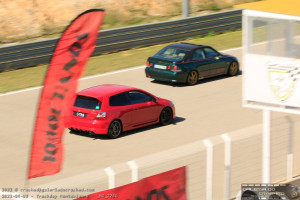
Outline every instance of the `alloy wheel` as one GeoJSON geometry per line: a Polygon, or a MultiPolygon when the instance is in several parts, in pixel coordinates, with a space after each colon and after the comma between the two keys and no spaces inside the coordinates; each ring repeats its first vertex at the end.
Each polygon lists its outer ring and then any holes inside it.
{"type": "Polygon", "coordinates": [[[163,109],[160,115],[160,122],[162,125],[166,125],[170,124],[172,120],[172,114],[173,116],[172,111],[169,107],[167,107],[163,109]]]}
{"type": "Polygon", "coordinates": [[[193,85],[197,83],[198,79],[198,73],[195,71],[191,71],[188,76],[188,81],[187,81],[189,85],[193,85]]]}
{"type": "Polygon", "coordinates": [[[110,126],[108,131],[108,135],[109,137],[114,139],[118,137],[121,133],[122,127],[120,122],[116,120],[112,122],[110,126]]]}
{"type": "Polygon", "coordinates": [[[237,62],[232,62],[229,68],[229,75],[231,76],[235,76],[238,72],[238,66],[237,62]]]}

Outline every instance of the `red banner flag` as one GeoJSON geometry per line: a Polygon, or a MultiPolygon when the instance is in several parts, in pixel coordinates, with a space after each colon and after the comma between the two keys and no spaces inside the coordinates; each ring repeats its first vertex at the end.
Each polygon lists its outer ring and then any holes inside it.
{"type": "Polygon", "coordinates": [[[63,150],[62,135],[65,128],[65,123],[74,102],[74,97],[77,87],[77,82],[83,71],[87,60],[94,50],[99,28],[100,28],[104,14],[104,10],[94,9],[85,12],[81,14],[71,22],[59,40],[51,60],[45,80],[43,90],[41,94],[36,120],[32,143],[28,179],[42,176],[51,175],[59,172],[63,158],[63,150]]]}
{"type": "Polygon", "coordinates": [[[165,172],[149,177],[143,179],[139,181],[119,187],[112,189],[92,194],[91,194],[86,197],[82,197],[75,200],[85,200],[108,199],[135,200],[159,199],[164,200],[172,200],[170,199],[179,200],[187,200],[186,193],[186,167],[182,167],[176,169],[165,172]]]}

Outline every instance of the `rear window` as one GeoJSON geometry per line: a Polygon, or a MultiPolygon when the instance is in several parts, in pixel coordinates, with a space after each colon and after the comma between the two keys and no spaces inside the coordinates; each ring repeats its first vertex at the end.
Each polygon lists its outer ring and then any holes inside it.
{"type": "Polygon", "coordinates": [[[100,110],[101,108],[101,102],[97,99],[90,97],[82,96],[78,95],[74,104],[75,107],[78,107],[87,109],[100,110]]]}
{"type": "Polygon", "coordinates": [[[184,49],[182,49],[171,47],[166,47],[164,48],[156,54],[154,55],[161,58],[163,58],[170,59],[181,60],[187,55],[189,51],[184,49]]]}

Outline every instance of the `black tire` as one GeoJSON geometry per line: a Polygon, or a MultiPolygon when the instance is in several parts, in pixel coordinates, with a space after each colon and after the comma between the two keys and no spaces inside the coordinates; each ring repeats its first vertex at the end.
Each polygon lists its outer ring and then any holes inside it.
{"type": "Polygon", "coordinates": [[[120,133],[121,135],[122,129],[122,125],[120,121],[119,120],[116,120],[112,121],[110,125],[107,133],[108,137],[114,139],[118,137],[119,137],[120,133]]]}
{"type": "Polygon", "coordinates": [[[197,71],[194,70],[192,71],[188,74],[187,81],[186,81],[188,85],[195,85],[198,81],[198,75],[197,71]]]}
{"type": "Polygon", "coordinates": [[[72,133],[76,131],[72,128],[68,128],[70,133],[72,133]]]}
{"type": "Polygon", "coordinates": [[[171,108],[170,107],[166,107],[161,111],[159,119],[159,123],[162,125],[167,125],[171,123],[173,119],[173,113],[171,108]]]}
{"type": "Polygon", "coordinates": [[[239,72],[239,66],[237,62],[233,61],[229,66],[227,75],[228,74],[230,76],[234,76],[238,74],[239,72]]]}

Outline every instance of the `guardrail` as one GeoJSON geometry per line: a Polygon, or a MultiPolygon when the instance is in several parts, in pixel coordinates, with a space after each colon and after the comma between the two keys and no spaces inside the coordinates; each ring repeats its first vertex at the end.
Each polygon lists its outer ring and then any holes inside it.
{"type": "MultiPolygon", "coordinates": [[[[99,169],[41,185],[31,186],[39,188],[55,188],[58,186],[65,188],[93,188],[97,192],[120,186],[157,174],[183,166],[187,167],[187,174],[186,191],[189,200],[222,200],[220,199],[228,200],[236,197],[240,191],[242,183],[262,183],[262,125],[258,124],[249,127],[209,138],[205,140],[201,140],[174,148],[137,158],[126,163],[121,163],[110,166],[104,169],[99,169]]],[[[299,130],[300,126],[300,117],[296,115],[280,115],[280,117],[274,115],[271,128],[272,132],[271,183],[276,183],[287,180],[299,175],[300,167],[299,159],[292,159],[300,157],[300,146],[296,145],[300,138],[299,130]]],[[[88,193],[82,194],[80,195],[88,195],[88,193]]]]}
{"type": "MultiPolygon", "coordinates": [[[[95,49],[92,55],[97,55],[112,52],[124,50],[132,48],[146,46],[173,41],[195,36],[204,36],[211,32],[217,33],[241,28],[241,22],[242,10],[238,9],[234,10],[220,12],[170,21],[134,26],[120,28],[101,31],[100,35],[97,40],[95,49]]],[[[0,71],[22,68],[33,66],[46,63],[49,63],[53,52],[59,38],[53,38],[55,39],[50,39],[24,43],[0,47],[0,71]]]]}

